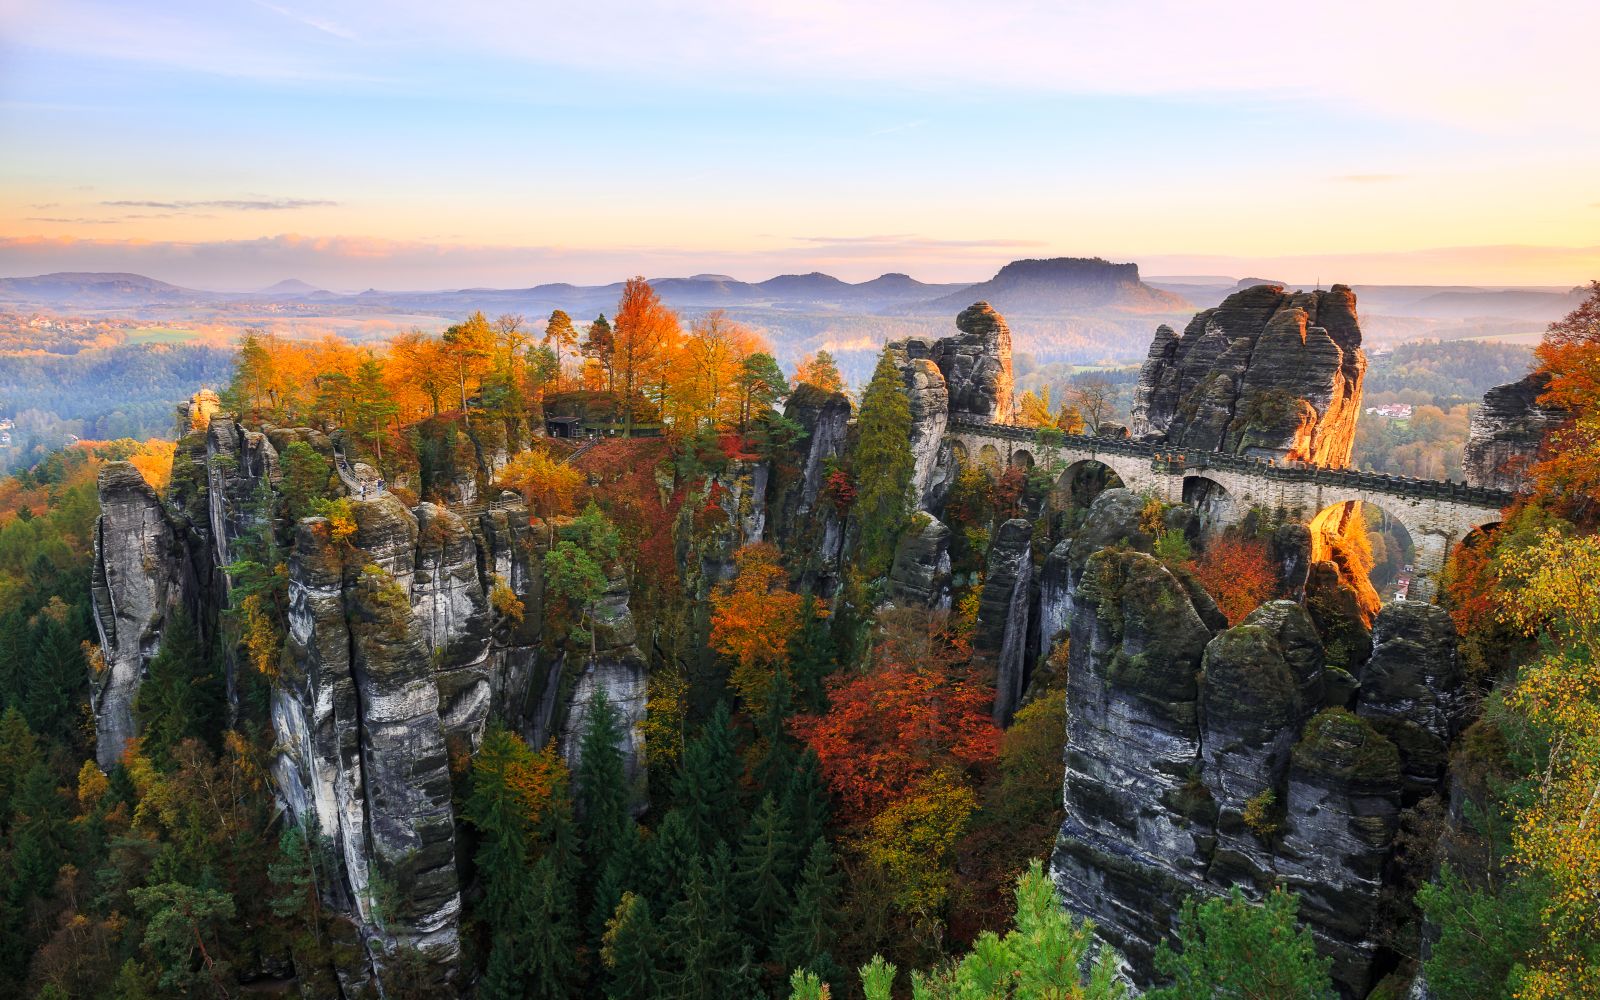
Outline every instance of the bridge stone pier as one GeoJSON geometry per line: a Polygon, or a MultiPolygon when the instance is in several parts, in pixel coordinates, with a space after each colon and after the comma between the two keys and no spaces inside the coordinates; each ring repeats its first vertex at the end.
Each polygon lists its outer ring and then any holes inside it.
{"type": "Polygon", "coordinates": [[[1098,462],[1113,471],[1127,488],[1173,503],[1186,502],[1195,505],[1210,528],[1227,527],[1255,508],[1278,511],[1307,524],[1325,511],[1352,501],[1374,504],[1406,528],[1415,549],[1411,599],[1432,600],[1451,547],[1474,530],[1501,521],[1501,510],[1513,499],[1509,492],[1448,481],[1426,480],[1302,464],[1278,465],[1266,460],[1213,452],[1194,452],[1119,438],[1065,435],[1052,456],[1045,456],[1034,429],[952,416],[945,436],[960,459],[999,469],[1012,465],[1031,467],[1049,458],[1061,465],[1063,481],[1081,462],[1098,462]]]}

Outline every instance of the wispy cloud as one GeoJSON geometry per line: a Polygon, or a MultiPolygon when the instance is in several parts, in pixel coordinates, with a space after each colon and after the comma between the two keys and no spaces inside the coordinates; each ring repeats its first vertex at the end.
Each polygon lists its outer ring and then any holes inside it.
{"type": "Polygon", "coordinates": [[[1353,173],[1351,174],[1337,175],[1333,179],[1341,183],[1362,184],[1377,184],[1401,180],[1406,175],[1393,173],[1353,173]]]}
{"type": "Polygon", "coordinates": [[[120,224],[124,222],[123,218],[62,217],[32,216],[26,217],[25,221],[29,221],[56,224],[92,225],[120,224]]]}
{"type": "Polygon", "coordinates": [[[348,41],[359,41],[357,34],[339,23],[315,15],[297,11],[262,0],[253,0],[257,5],[274,13],[328,35],[348,41]]]}
{"type": "Polygon", "coordinates": [[[149,200],[109,200],[100,202],[104,207],[157,209],[178,213],[212,210],[251,211],[277,211],[324,207],[336,207],[341,203],[333,200],[281,198],[277,199],[236,199],[167,201],[149,200]]]}

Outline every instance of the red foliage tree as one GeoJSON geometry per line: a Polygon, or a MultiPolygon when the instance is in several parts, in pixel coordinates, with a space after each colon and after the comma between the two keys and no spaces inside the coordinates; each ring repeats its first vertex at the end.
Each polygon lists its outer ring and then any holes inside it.
{"type": "Polygon", "coordinates": [[[919,783],[942,766],[968,768],[995,760],[1001,735],[989,716],[994,690],[978,671],[938,655],[907,659],[887,655],[920,645],[889,640],[878,648],[880,663],[870,672],[833,677],[829,682],[830,710],[823,716],[801,716],[792,721],[791,728],[816,754],[842,820],[848,823],[866,821],[892,803],[914,793],[919,783]]]}
{"type": "Polygon", "coordinates": [[[1231,624],[1237,624],[1262,603],[1272,598],[1276,588],[1276,571],[1269,556],[1266,543],[1258,539],[1237,539],[1224,536],[1212,541],[1198,560],[1193,563],[1193,572],[1231,624]]]}

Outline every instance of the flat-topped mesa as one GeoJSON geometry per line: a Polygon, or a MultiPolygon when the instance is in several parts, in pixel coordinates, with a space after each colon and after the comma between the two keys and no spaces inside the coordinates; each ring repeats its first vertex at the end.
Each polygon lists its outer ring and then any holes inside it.
{"type": "Polygon", "coordinates": [[[1514,491],[1523,488],[1528,466],[1535,460],[1545,435],[1562,424],[1569,417],[1566,412],[1553,406],[1541,405],[1539,398],[1549,386],[1549,375],[1543,372],[1531,372],[1518,381],[1490,388],[1484,395],[1482,405],[1473,410],[1463,461],[1465,477],[1469,485],[1514,491]]]}
{"type": "Polygon", "coordinates": [[[1353,292],[1344,284],[1313,292],[1286,292],[1283,285],[1258,285],[1229,295],[1219,306],[1197,313],[1180,336],[1167,326],[1158,328],[1141,373],[1133,407],[1134,434],[1185,448],[1343,468],[1350,461],[1366,363],[1353,292]]]}

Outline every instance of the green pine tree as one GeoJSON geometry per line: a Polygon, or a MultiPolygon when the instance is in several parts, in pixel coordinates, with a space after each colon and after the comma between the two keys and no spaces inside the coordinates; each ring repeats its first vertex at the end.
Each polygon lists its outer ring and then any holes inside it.
{"type": "Polygon", "coordinates": [[[695,858],[684,879],[684,901],[673,909],[666,922],[666,935],[675,959],[672,972],[666,977],[671,996],[684,1000],[720,1000],[749,996],[757,986],[748,950],[737,930],[734,901],[730,894],[731,857],[724,843],[706,864],[695,858]]]}
{"type": "Polygon", "coordinates": [[[41,613],[33,631],[32,650],[24,659],[22,707],[32,729],[40,733],[66,733],[76,722],[74,708],[87,681],[87,668],[71,612],[57,615],[48,610],[41,613]]]}
{"type": "Polygon", "coordinates": [[[888,571],[897,537],[907,521],[912,508],[909,490],[915,461],[910,449],[911,421],[909,398],[891,352],[884,350],[864,395],[857,422],[858,436],[852,459],[857,494],[853,509],[860,533],[860,566],[870,579],[888,571]]]}
{"type": "Polygon", "coordinates": [[[789,660],[795,700],[801,710],[815,714],[826,711],[827,703],[824,681],[837,667],[837,654],[831,618],[816,614],[816,596],[808,593],[803,599],[801,611],[802,626],[794,635],[789,648],[789,660]]]}
{"type": "Polygon", "coordinates": [[[824,837],[828,816],[828,798],[822,778],[820,764],[814,752],[807,748],[799,756],[784,793],[783,804],[794,844],[806,845],[824,837]]]}
{"type": "Polygon", "coordinates": [[[135,711],[140,723],[143,749],[159,764],[170,760],[171,751],[183,740],[193,738],[214,742],[223,725],[220,681],[203,651],[188,613],[177,611],[163,632],[161,648],[149,664],[146,678],[140,686],[135,703],[135,711]]]}
{"type": "Polygon", "coordinates": [[[42,762],[37,740],[20,710],[13,705],[0,714],[0,830],[8,829],[11,817],[14,795],[24,776],[28,775],[34,765],[42,762]]]}
{"type": "Polygon", "coordinates": [[[770,793],[763,800],[744,833],[736,859],[735,878],[741,916],[746,930],[752,939],[769,947],[777,928],[787,916],[791,902],[790,885],[798,865],[797,848],[791,837],[786,815],[770,793]]]}
{"type": "Polygon", "coordinates": [[[673,787],[675,800],[684,812],[701,851],[709,853],[719,844],[733,841],[742,819],[738,796],[738,783],[742,768],[735,750],[729,712],[726,703],[719,703],[696,737],[686,746],[673,787]]]}
{"type": "Polygon", "coordinates": [[[794,900],[786,921],[778,932],[774,955],[784,968],[794,970],[809,970],[826,982],[839,984],[844,974],[831,953],[836,939],[840,882],[826,839],[819,837],[812,846],[795,889],[794,900]]]}
{"type": "Polygon", "coordinates": [[[1330,959],[1319,957],[1310,930],[1297,924],[1298,897],[1276,888],[1261,905],[1250,903],[1236,886],[1227,897],[1213,897],[1198,905],[1192,896],[1182,904],[1179,925],[1180,951],[1175,952],[1165,941],[1159,943],[1155,958],[1156,971],[1170,983],[1145,994],[1151,1000],[1208,1000],[1220,996],[1243,995],[1319,1000],[1336,996],[1329,977],[1330,959]]]}
{"type": "Polygon", "coordinates": [[[607,1000],[653,1000],[658,996],[662,982],[658,964],[663,942],[651,915],[648,900],[629,891],[623,894],[604,932],[601,951],[607,1000]]]}

